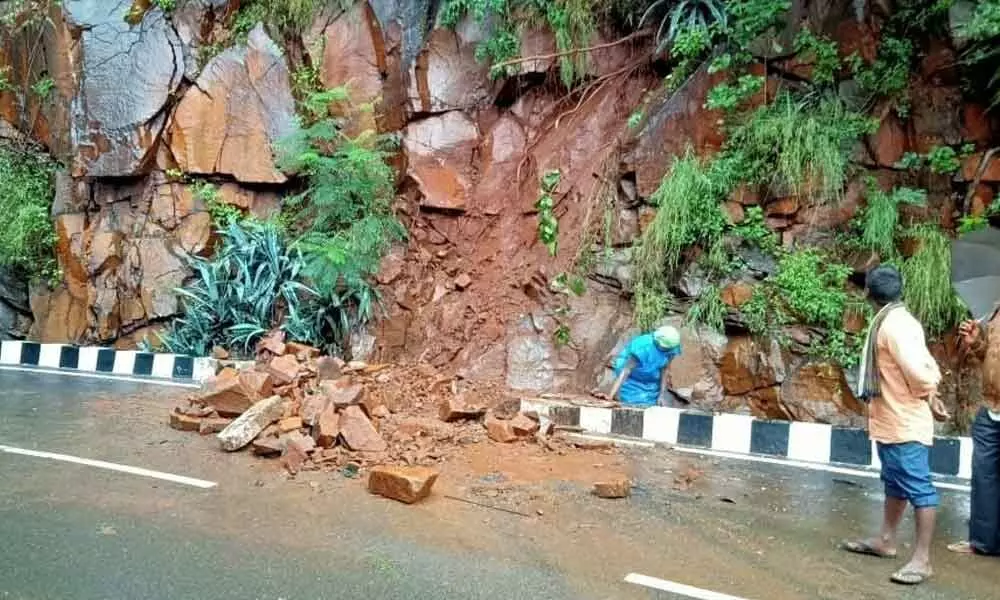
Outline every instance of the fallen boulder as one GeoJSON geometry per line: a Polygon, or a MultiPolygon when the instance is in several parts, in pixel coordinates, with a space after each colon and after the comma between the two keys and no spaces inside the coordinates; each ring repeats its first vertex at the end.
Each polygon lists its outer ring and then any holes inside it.
{"type": "Polygon", "coordinates": [[[276,437],[270,436],[261,436],[251,442],[251,450],[254,455],[264,457],[276,457],[282,454],[285,443],[276,437]]]}
{"type": "Polygon", "coordinates": [[[510,425],[515,435],[521,437],[525,437],[533,435],[540,430],[540,426],[539,422],[522,413],[519,413],[510,421],[510,425]]]}
{"type": "Polygon", "coordinates": [[[348,406],[357,404],[361,401],[364,391],[361,385],[353,385],[341,380],[336,381],[322,381],[320,384],[321,393],[326,396],[328,402],[339,409],[348,406]]]}
{"type": "Polygon", "coordinates": [[[412,467],[378,466],[371,470],[368,482],[368,488],[370,493],[378,495],[408,504],[412,504],[428,497],[439,475],[437,470],[424,467],[412,467]]]}
{"type": "Polygon", "coordinates": [[[381,452],[387,450],[387,444],[360,407],[352,405],[344,408],[340,414],[339,428],[341,437],[344,443],[350,450],[368,452],[381,452]]]}
{"type": "Polygon", "coordinates": [[[315,440],[317,445],[326,448],[330,448],[335,446],[340,432],[340,417],[332,405],[328,405],[320,414],[315,424],[314,429],[315,440]]]}
{"type": "Polygon", "coordinates": [[[628,497],[631,492],[631,482],[629,478],[622,476],[618,476],[594,483],[594,494],[600,498],[611,499],[619,499],[628,497]]]}
{"type": "Polygon", "coordinates": [[[472,420],[480,418],[486,413],[486,409],[483,407],[468,405],[466,399],[461,396],[451,396],[442,400],[439,410],[440,419],[446,422],[452,422],[464,420],[472,420]]]}
{"type": "Polygon", "coordinates": [[[201,420],[199,417],[187,415],[176,409],[170,413],[170,426],[175,429],[181,431],[199,431],[201,420]]]}
{"type": "Polygon", "coordinates": [[[299,416],[292,416],[281,419],[278,423],[278,429],[282,434],[300,430],[303,426],[303,419],[299,416]]]}
{"type": "Polygon", "coordinates": [[[486,415],[485,423],[488,436],[491,440],[500,443],[509,443],[517,440],[519,436],[513,431],[512,421],[500,419],[491,413],[486,415]]]}
{"type": "Polygon", "coordinates": [[[218,417],[209,417],[201,420],[198,432],[202,435],[207,435],[216,434],[224,430],[233,420],[228,418],[218,417]]]}
{"type": "Polygon", "coordinates": [[[249,444],[266,428],[281,418],[283,413],[283,399],[279,396],[272,396],[253,405],[217,435],[223,449],[227,451],[237,451],[249,444]]]}
{"type": "Polygon", "coordinates": [[[272,377],[276,385],[286,385],[295,383],[299,376],[300,370],[300,366],[296,357],[292,355],[283,355],[272,359],[265,369],[272,377]]]}

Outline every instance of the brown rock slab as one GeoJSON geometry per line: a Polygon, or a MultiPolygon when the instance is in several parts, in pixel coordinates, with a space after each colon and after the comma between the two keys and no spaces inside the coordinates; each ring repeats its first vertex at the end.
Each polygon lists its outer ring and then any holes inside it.
{"type": "Polygon", "coordinates": [[[340,378],[346,365],[342,359],[335,357],[328,357],[324,356],[319,358],[316,363],[317,377],[318,381],[335,380],[340,378]]]}
{"type": "Polygon", "coordinates": [[[753,293],[753,286],[746,283],[736,283],[728,286],[722,290],[721,295],[722,301],[728,306],[735,308],[739,308],[751,300],[753,293]]]}
{"type": "Polygon", "coordinates": [[[209,384],[196,401],[201,405],[214,407],[222,416],[239,416],[253,404],[254,400],[238,376],[218,379],[209,384]]]}
{"type": "Polygon", "coordinates": [[[486,413],[486,409],[482,407],[468,405],[463,396],[452,396],[442,399],[439,409],[439,415],[442,421],[449,422],[477,419],[481,417],[486,413]]]}
{"type": "Polygon", "coordinates": [[[201,435],[207,435],[216,434],[224,430],[232,421],[232,419],[217,417],[211,417],[202,419],[198,430],[201,435]]]}
{"type": "Polygon", "coordinates": [[[540,428],[539,422],[522,413],[517,415],[509,422],[512,430],[516,436],[523,437],[534,435],[540,428]]]}
{"type": "Polygon", "coordinates": [[[181,431],[199,431],[201,423],[201,418],[184,414],[175,409],[175,410],[170,413],[170,426],[175,429],[181,431]]]}
{"type": "Polygon", "coordinates": [[[597,482],[595,482],[593,491],[596,496],[607,499],[620,499],[630,496],[632,484],[629,478],[622,476],[618,476],[597,482]]]}
{"type": "Polygon", "coordinates": [[[281,418],[283,411],[283,399],[279,396],[272,396],[253,405],[217,435],[223,449],[227,451],[236,451],[246,446],[252,441],[266,428],[281,418]]]}
{"type": "Polygon", "coordinates": [[[321,382],[320,386],[320,390],[325,396],[328,402],[338,408],[359,404],[364,394],[364,390],[362,386],[357,384],[351,384],[349,381],[342,380],[333,382],[327,381],[321,382]]]}
{"type": "Polygon", "coordinates": [[[340,431],[340,417],[332,405],[327,405],[319,415],[314,428],[314,434],[317,445],[326,448],[332,447],[336,444],[340,431]]]}
{"type": "Polygon", "coordinates": [[[271,396],[273,392],[273,379],[269,374],[255,370],[245,370],[240,373],[238,378],[251,397],[254,401],[271,396]]]}
{"type": "Polygon", "coordinates": [[[309,345],[296,342],[288,342],[286,345],[285,352],[295,356],[300,360],[312,359],[319,358],[320,354],[320,350],[319,349],[309,345]]]}
{"type": "Polygon", "coordinates": [[[491,414],[487,414],[485,424],[489,438],[494,441],[500,443],[509,443],[517,440],[518,436],[514,431],[511,420],[502,420],[491,414]]]}
{"type": "Polygon", "coordinates": [[[370,493],[408,504],[416,503],[428,497],[439,475],[437,470],[424,467],[410,467],[380,466],[372,469],[368,482],[368,489],[370,493]]]}
{"type": "Polygon", "coordinates": [[[301,429],[303,426],[303,419],[299,416],[293,416],[284,418],[278,422],[278,428],[281,433],[287,433],[301,429]]]}
{"type": "Polygon", "coordinates": [[[325,395],[321,394],[312,394],[304,397],[299,414],[305,425],[312,426],[316,424],[320,415],[329,404],[325,395]]]}
{"type": "Polygon", "coordinates": [[[352,405],[343,409],[340,414],[339,426],[341,439],[348,448],[355,451],[370,452],[384,452],[387,448],[387,444],[364,413],[361,407],[352,405]]]}
{"type": "Polygon", "coordinates": [[[408,160],[407,173],[416,183],[422,195],[420,202],[423,207],[456,211],[464,211],[469,203],[475,179],[473,167],[475,154],[479,145],[479,133],[475,123],[461,111],[453,111],[410,123],[404,133],[403,148],[408,160]]]}
{"type": "Polygon", "coordinates": [[[239,182],[266,183],[283,183],[287,178],[275,167],[274,154],[276,143],[294,130],[295,103],[291,91],[287,66],[278,45],[269,38],[261,25],[250,32],[247,45],[228,49],[211,60],[201,72],[196,83],[187,90],[173,114],[169,134],[170,150],[180,169],[188,173],[232,175],[239,182]]]}
{"type": "Polygon", "coordinates": [[[251,446],[251,450],[254,455],[264,457],[276,457],[282,454],[284,448],[284,444],[278,437],[262,436],[252,441],[251,446]]]}
{"type": "MultiPolygon", "coordinates": [[[[1000,182],[1000,153],[995,153],[988,162],[980,182],[985,182],[996,183],[1000,182]]],[[[980,153],[969,156],[965,161],[962,169],[963,178],[967,181],[973,181],[984,158],[984,153],[980,153]]]]}
{"type": "Polygon", "coordinates": [[[298,361],[294,355],[282,355],[274,358],[265,368],[267,373],[271,375],[276,385],[284,385],[293,383],[298,379],[300,371],[300,366],[298,361]]]}
{"type": "Polygon", "coordinates": [[[785,217],[794,215],[799,211],[800,205],[798,198],[792,196],[777,199],[767,204],[765,211],[767,216],[774,216],[785,217]]]}

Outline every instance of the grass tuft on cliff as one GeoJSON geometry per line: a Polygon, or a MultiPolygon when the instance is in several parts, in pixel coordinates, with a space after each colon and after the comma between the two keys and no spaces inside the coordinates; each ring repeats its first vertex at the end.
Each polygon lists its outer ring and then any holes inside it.
{"type": "Polygon", "coordinates": [[[0,213],[5,217],[0,222],[0,265],[14,268],[26,274],[30,279],[57,280],[59,273],[54,253],[56,234],[50,215],[54,194],[53,175],[57,165],[48,157],[37,151],[15,148],[9,145],[0,145],[0,213]]]}

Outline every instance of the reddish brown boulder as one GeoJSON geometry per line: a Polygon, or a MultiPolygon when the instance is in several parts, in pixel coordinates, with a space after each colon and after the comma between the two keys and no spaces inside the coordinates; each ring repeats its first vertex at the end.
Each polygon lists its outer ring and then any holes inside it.
{"type": "Polygon", "coordinates": [[[284,418],[278,422],[278,428],[281,433],[287,433],[300,430],[303,426],[303,419],[299,416],[292,416],[284,418]]]}
{"type": "Polygon", "coordinates": [[[369,476],[368,489],[370,493],[409,504],[415,503],[426,498],[430,495],[433,486],[439,476],[439,472],[433,469],[422,467],[408,467],[381,466],[373,468],[369,476]]]}
{"type": "Polygon", "coordinates": [[[329,448],[335,446],[340,432],[340,417],[333,406],[327,406],[319,415],[314,428],[314,432],[316,443],[319,447],[329,448]]]}
{"type": "Polygon", "coordinates": [[[989,144],[993,134],[991,124],[990,115],[984,106],[977,104],[965,104],[962,110],[962,136],[964,140],[979,144],[989,144]]]}
{"type": "Polygon", "coordinates": [[[294,355],[301,361],[319,358],[321,353],[319,349],[309,345],[296,342],[288,342],[285,346],[285,352],[294,355]]]}
{"type": "Polygon", "coordinates": [[[260,353],[263,351],[269,352],[272,356],[281,356],[286,354],[287,347],[284,341],[285,336],[283,332],[279,330],[275,330],[261,338],[256,347],[257,352],[260,353]]]}
{"type": "Polygon", "coordinates": [[[254,455],[264,457],[276,457],[282,454],[284,448],[284,444],[278,437],[260,436],[251,442],[251,450],[254,455]]]}
{"type": "Polygon", "coordinates": [[[801,421],[826,423],[839,426],[858,426],[863,424],[863,406],[854,396],[846,380],[842,369],[834,365],[826,363],[809,363],[794,371],[782,386],[780,396],[782,404],[794,420],[801,421]]]}
{"type": "Polygon", "coordinates": [[[503,209],[511,203],[510,183],[516,179],[518,164],[523,156],[527,143],[524,127],[514,115],[504,114],[486,133],[478,153],[483,162],[480,168],[481,174],[473,196],[476,208],[488,215],[500,214],[503,209]]]}
{"type": "Polygon", "coordinates": [[[260,435],[263,431],[281,418],[283,413],[283,399],[279,396],[273,396],[256,403],[247,410],[222,431],[217,436],[223,449],[230,452],[236,451],[244,447],[260,435]]]}
{"type": "Polygon", "coordinates": [[[500,443],[509,443],[517,440],[518,436],[514,431],[511,420],[503,420],[498,418],[492,414],[487,414],[485,421],[485,425],[489,438],[494,441],[500,443]]]}
{"type": "MultiPolygon", "coordinates": [[[[981,182],[1000,183],[1000,153],[995,153],[988,162],[981,178],[981,182]]],[[[963,165],[962,173],[965,180],[970,181],[974,180],[984,156],[984,153],[978,153],[967,157],[963,165]]]]}
{"type": "Polygon", "coordinates": [[[265,367],[265,371],[270,374],[273,380],[276,385],[284,385],[291,384],[297,381],[300,373],[300,366],[298,361],[295,356],[289,355],[283,355],[275,358],[265,367]]]}
{"type": "Polygon", "coordinates": [[[438,28],[431,31],[409,74],[408,107],[410,113],[439,113],[464,109],[479,105],[493,96],[493,83],[489,76],[489,66],[476,58],[476,42],[465,38],[467,33],[481,26],[469,23],[469,27],[455,29],[438,28]]]}
{"type": "Polygon", "coordinates": [[[442,399],[439,409],[439,415],[442,421],[449,422],[477,419],[485,415],[486,409],[482,407],[468,405],[464,396],[450,396],[442,399]]]}
{"type": "Polygon", "coordinates": [[[188,173],[229,175],[242,182],[265,183],[282,183],[287,179],[274,165],[274,151],[276,142],[294,130],[294,100],[291,93],[288,69],[279,47],[267,37],[261,25],[250,33],[246,47],[230,48],[212,59],[202,71],[196,83],[187,90],[173,114],[170,130],[170,149],[180,169],[188,173]]]}
{"type": "Polygon", "coordinates": [[[727,201],[724,206],[725,209],[731,223],[735,225],[742,223],[745,219],[745,210],[743,205],[737,202],[727,201]]]}
{"type": "Polygon", "coordinates": [[[272,395],[273,385],[272,378],[269,374],[254,370],[244,370],[239,373],[238,379],[248,393],[255,401],[272,395]]]}
{"type": "Polygon", "coordinates": [[[987,210],[992,204],[996,195],[994,190],[990,185],[980,184],[974,190],[971,203],[970,212],[971,216],[982,216],[986,214],[987,210]]]}
{"type": "Polygon", "coordinates": [[[351,384],[349,378],[342,378],[341,380],[333,381],[324,381],[320,383],[320,391],[326,398],[328,403],[338,408],[341,408],[360,403],[364,395],[364,389],[361,385],[355,384],[351,384]]]}
{"type": "Polygon", "coordinates": [[[510,426],[513,432],[516,436],[523,437],[534,435],[540,428],[539,422],[522,413],[518,413],[514,418],[510,420],[510,426]]]}
{"type": "Polygon", "coordinates": [[[468,204],[476,175],[474,169],[476,151],[479,144],[479,133],[475,123],[462,112],[455,111],[409,123],[404,133],[403,148],[407,158],[407,173],[417,185],[422,195],[421,205],[430,208],[464,211],[468,204]]]}
{"type": "Polygon", "coordinates": [[[749,337],[737,337],[730,339],[720,364],[720,375],[723,388],[728,395],[743,395],[755,389],[773,386],[785,380],[785,367],[780,347],[776,340],[763,340],[759,342],[749,337]]]}
{"type": "Polygon", "coordinates": [[[321,394],[312,394],[304,397],[301,405],[299,414],[305,425],[311,426],[315,424],[320,415],[329,404],[325,395],[321,394]]]}
{"type": "Polygon", "coordinates": [[[616,476],[603,481],[595,482],[594,487],[594,494],[600,498],[611,499],[619,499],[628,497],[631,493],[631,489],[632,485],[630,479],[624,476],[616,476]]]}
{"type": "Polygon", "coordinates": [[[752,298],[754,291],[753,286],[747,283],[739,282],[730,285],[724,288],[721,293],[722,301],[728,306],[735,308],[740,308],[752,298]]]}
{"type": "Polygon", "coordinates": [[[792,196],[777,199],[767,204],[765,211],[767,216],[777,216],[786,217],[795,215],[799,211],[800,205],[798,198],[792,196]]]}
{"type": "Polygon", "coordinates": [[[201,435],[209,435],[216,434],[224,430],[232,421],[232,419],[217,417],[210,417],[202,419],[198,430],[201,435]]]}
{"type": "Polygon", "coordinates": [[[871,138],[872,154],[879,167],[891,168],[898,163],[908,149],[908,144],[906,132],[901,122],[894,112],[886,109],[878,130],[871,138]]]}
{"type": "Polygon", "coordinates": [[[251,407],[256,399],[245,386],[238,375],[236,378],[219,379],[209,384],[205,390],[199,397],[197,402],[205,406],[212,406],[221,416],[238,416],[251,407]]]}
{"type": "Polygon", "coordinates": [[[170,413],[170,426],[175,429],[181,431],[199,431],[201,423],[201,418],[184,414],[175,409],[175,410],[170,413]]]}
{"type": "Polygon", "coordinates": [[[342,410],[339,421],[340,435],[345,444],[350,450],[366,452],[383,452],[388,446],[359,406],[349,406],[342,410]]]}

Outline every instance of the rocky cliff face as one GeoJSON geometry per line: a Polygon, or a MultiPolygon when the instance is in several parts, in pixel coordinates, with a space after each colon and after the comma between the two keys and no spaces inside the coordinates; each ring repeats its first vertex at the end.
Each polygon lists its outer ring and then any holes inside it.
{"type": "MultiPolygon", "coordinates": [[[[573,96],[555,82],[552,34],[536,29],[523,33],[523,52],[543,57],[520,64],[519,76],[494,81],[474,52],[485,31],[469,20],[453,30],[435,26],[431,1],[371,2],[322,11],[303,39],[324,86],[350,85],[355,105],[373,103],[375,111],[345,109],[354,129],[399,133],[399,209],[411,238],[386,256],[379,278],[386,306],[385,318],[372,326],[367,346],[375,360],[419,359],[457,370],[465,377],[501,380],[516,391],[553,392],[589,389],[605,376],[608,359],[631,331],[629,248],[656,212],[647,202],[674,158],[689,146],[708,154],[723,144],[718,114],[704,108],[707,92],[720,77],[701,70],[675,92],[664,89],[648,48],[638,42],[614,45],[593,54],[591,84],[573,96]],[[540,175],[552,169],[561,172],[556,198],[560,251],[554,259],[536,237],[540,175]],[[599,248],[585,295],[577,297],[551,285],[558,273],[571,272],[606,236],[612,246],[599,248]],[[644,105],[642,126],[629,127],[629,116],[644,105]]],[[[193,180],[219,183],[223,201],[264,216],[276,210],[288,180],[273,160],[276,141],[296,127],[287,56],[260,26],[245,41],[201,62],[209,37],[239,3],[225,0],[181,0],[171,16],[153,7],[135,13],[127,3],[64,0],[42,29],[0,42],[0,66],[9,67],[17,86],[0,94],[0,119],[35,138],[65,163],[53,209],[63,281],[53,289],[35,288],[30,294],[31,336],[43,340],[133,345],[181,310],[173,290],[192,275],[184,257],[211,251],[213,235],[206,207],[193,191],[193,180]],[[18,91],[45,74],[56,84],[47,100],[18,91]]],[[[676,392],[707,408],[751,412],[764,416],[845,424],[858,421],[860,411],[841,370],[772,343],[692,329],[685,332],[685,355],[672,366],[676,392]]],[[[912,116],[905,124],[885,109],[879,130],[856,150],[856,160],[887,181],[903,181],[910,175],[892,168],[904,152],[969,141],[983,146],[995,138],[993,124],[981,106],[963,103],[948,41],[928,50],[914,86],[912,116]]],[[[811,205],[789,196],[764,206],[768,224],[786,244],[818,240],[853,217],[859,204],[860,175],[839,206],[811,205]]],[[[845,54],[854,48],[870,60],[879,32],[867,21],[857,22],[850,2],[794,9],[835,37],[845,54]]],[[[0,282],[0,325],[23,336],[28,305],[24,286],[0,282]]],[[[775,87],[808,77],[812,66],[790,56],[772,62],[766,73],[775,87]]],[[[950,180],[929,181],[931,208],[948,221],[956,210],[950,180]]],[[[988,169],[975,198],[981,207],[992,199],[999,169],[988,169]]],[[[727,208],[736,221],[760,199],[735,196],[727,208]]],[[[733,307],[747,300],[746,288],[736,284],[723,295],[733,307]]],[[[748,282],[769,272],[767,261],[749,259],[748,282]]],[[[698,273],[690,273],[684,285],[689,295],[698,296],[698,273]]],[[[802,347],[813,333],[796,328],[787,333],[802,347]]]]}

